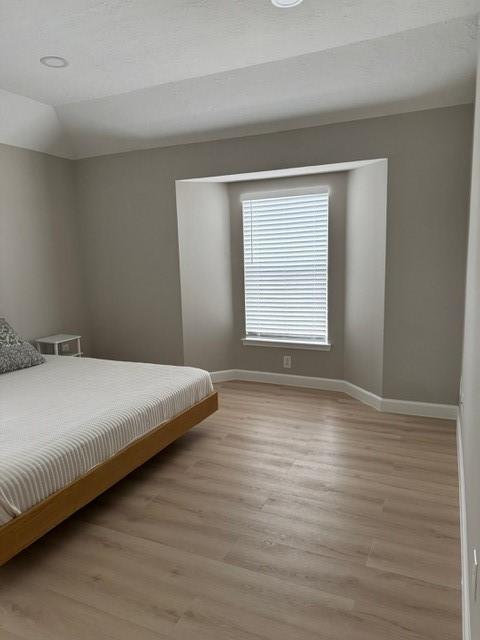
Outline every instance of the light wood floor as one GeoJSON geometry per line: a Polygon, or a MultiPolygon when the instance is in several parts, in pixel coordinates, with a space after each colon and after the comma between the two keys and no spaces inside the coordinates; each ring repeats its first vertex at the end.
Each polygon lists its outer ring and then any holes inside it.
{"type": "Polygon", "coordinates": [[[221,409],[205,422],[0,570],[0,640],[69,640],[460,640],[460,619],[458,509],[455,428],[451,422],[381,414],[341,394],[237,382],[219,385],[221,409]]]}

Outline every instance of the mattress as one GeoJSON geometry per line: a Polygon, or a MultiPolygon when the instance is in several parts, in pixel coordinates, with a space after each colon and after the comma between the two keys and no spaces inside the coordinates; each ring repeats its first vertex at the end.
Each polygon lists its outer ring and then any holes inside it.
{"type": "Polygon", "coordinates": [[[209,374],[201,369],[151,364],[56,356],[46,356],[46,363],[27,369],[0,375],[0,525],[22,513],[106,460],[135,440],[201,400],[214,391],[209,374]]]}

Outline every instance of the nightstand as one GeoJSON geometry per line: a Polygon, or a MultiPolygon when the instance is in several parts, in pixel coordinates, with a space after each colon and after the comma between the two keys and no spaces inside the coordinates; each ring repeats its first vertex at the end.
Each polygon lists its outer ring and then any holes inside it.
{"type": "Polygon", "coordinates": [[[69,334],[57,334],[53,335],[35,339],[35,341],[41,354],[46,354],[63,355],[79,357],[83,355],[81,344],[81,340],[82,336],[69,334]]]}

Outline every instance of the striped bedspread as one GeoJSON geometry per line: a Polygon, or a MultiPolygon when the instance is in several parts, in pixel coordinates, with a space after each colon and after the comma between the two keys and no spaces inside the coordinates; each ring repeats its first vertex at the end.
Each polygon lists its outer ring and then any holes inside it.
{"type": "Polygon", "coordinates": [[[56,356],[47,356],[47,363],[32,368],[0,375],[0,525],[20,514],[106,460],[137,438],[201,400],[213,391],[209,373],[199,369],[149,364],[56,356]]]}

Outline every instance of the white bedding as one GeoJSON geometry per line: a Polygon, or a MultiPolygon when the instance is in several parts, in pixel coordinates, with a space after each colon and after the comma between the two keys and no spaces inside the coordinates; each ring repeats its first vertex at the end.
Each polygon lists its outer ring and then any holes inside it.
{"type": "Polygon", "coordinates": [[[0,375],[0,525],[20,514],[85,473],[152,429],[201,400],[214,390],[208,372],[195,368],[56,356],[47,356],[47,363],[30,368],[0,375]]]}

